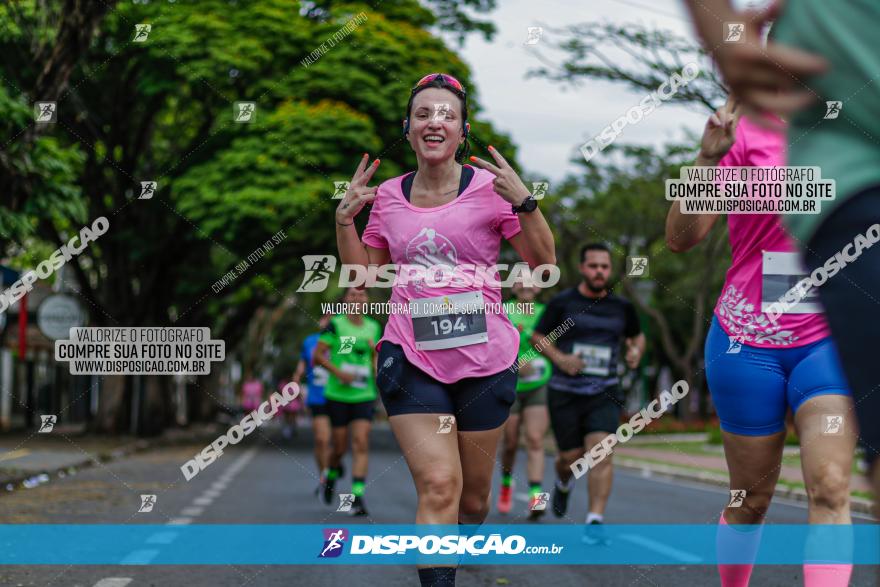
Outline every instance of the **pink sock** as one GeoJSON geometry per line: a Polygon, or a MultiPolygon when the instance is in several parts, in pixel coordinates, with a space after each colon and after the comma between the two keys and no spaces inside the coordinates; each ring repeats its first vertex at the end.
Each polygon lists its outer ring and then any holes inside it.
{"type": "Polygon", "coordinates": [[[846,587],[849,583],[853,568],[853,564],[804,564],[803,566],[805,587],[846,587]]]}
{"type": "MultiPolygon", "coordinates": [[[[761,526],[753,531],[746,532],[737,530],[729,526],[722,513],[720,517],[718,533],[716,539],[716,550],[720,561],[725,553],[749,553],[746,558],[754,560],[761,537],[761,526]]],[[[725,564],[719,563],[718,568],[722,587],[748,587],[749,581],[754,564],[725,564]]]]}

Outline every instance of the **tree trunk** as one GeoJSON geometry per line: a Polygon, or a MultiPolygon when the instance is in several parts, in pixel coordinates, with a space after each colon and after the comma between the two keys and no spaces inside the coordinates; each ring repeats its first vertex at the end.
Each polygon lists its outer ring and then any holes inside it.
{"type": "Polygon", "coordinates": [[[121,375],[108,375],[103,377],[100,387],[98,406],[98,411],[95,421],[95,431],[111,434],[121,432],[124,425],[126,377],[121,375]]]}

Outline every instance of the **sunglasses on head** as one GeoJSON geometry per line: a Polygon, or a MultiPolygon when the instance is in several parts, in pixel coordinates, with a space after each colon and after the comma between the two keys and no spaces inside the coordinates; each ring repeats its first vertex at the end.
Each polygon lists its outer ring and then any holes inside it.
{"type": "Polygon", "coordinates": [[[464,88],[460,81],[450,75],[443,73],[433,73],[422,77],[413,88],[413,91],[417,90],[418,88],[439,78],[447,85],[465,94],[464,88]]]}

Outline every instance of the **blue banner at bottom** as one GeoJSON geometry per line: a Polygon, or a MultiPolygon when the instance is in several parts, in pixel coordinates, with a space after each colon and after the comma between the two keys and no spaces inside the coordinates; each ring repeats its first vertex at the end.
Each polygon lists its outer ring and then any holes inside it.
{"type": "Polygon", "coordinates": [[[720,526],[710,525],[503,525],[459,526],[337,524],[330,525],[0,525],[0,565],[230,565],[385,564],[655,565],[748,564],[848,563],[866,565],[880,565],[880,526],[871,523],[852,526],[804,525],[720,526]]]}

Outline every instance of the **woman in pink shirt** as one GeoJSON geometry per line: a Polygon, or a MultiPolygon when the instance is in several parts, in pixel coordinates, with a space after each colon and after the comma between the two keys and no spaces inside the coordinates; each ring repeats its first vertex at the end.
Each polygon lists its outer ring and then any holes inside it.
{"type": "Polygon", "coordinates": [[[242,407],[245,412],[250,412],[257,408],[263,400],[263,392],[264,390],[262,382],[248,374],[242,386],[242,407]]]}
{"type": "MultiPolygon", "coordinates": [[[[805,296],[792,305],[779,302],[807,274],[792,239],[784,232],[778,213],[758,214],[729,214],[727,220],[732,259],[705,344],[706,377],[720,422],[730,478],[731,502],[721,515],[718,539],[719,556],[725,551],[756,552],[760,538],[760,526],[769,507],[779,475],[785,437],[785,413],[791,409],[800,442],[802,468],[808,496],[809,524],[850,524],[849,494],[851,469],[856,437],[852,398],[816,294],[805,296]],[[727,524],[756,525],[756,530],[745,532],[728,528],[727,524]]],[[[785,165],[785,135],[762,127],[740,116],[732,98],[708,120],[695,166],[714,167],[768,167],[785,165]]],[[[705,238],[719,214],[682,214],[680,201],[674,202],[668,214],[665,237],[672,252],[685,252],[705,238]]],[[[826,564],[835,557],[827,557],[823,564],[804,564],[805,585],[809,587],[847,585],[853,566],[846,564],[826,564]]],[[[750,564],[719,564],[722,587],[747,586],[752,569],[750,564]]]]}
{"type": "MultiPolygon", "coordinates": [[[[390,314],[379,349],[377,383],[395,435],[410,468],[418,494],[417,524],[480,524],[488,513],[493,465],[502,430],[515,397],[518,333],[498,305],[502,300],[499,284],[485,279],[479,268],[496,265],[503,237],[532,268],[555,263],[554,239],[535,201],[514,170],[492,146],[488,148],[496,164],[470,157],[476,167],[462,165],[468,153],[467,95],[460,81],[446,74],[433,74],[423,77],[412,90],[402,130],[418,160],[418,170],[386,181],[377,187],[366,186],[379,166],[365,154],[336,213],[337,241],[342,263],[365,266],[395,263],[400,267],[390,302],[405,311],[390,314]],[[368,202],[373,205],[362,238],[354,225],[354,217],[368,202]]],[[[455,567],[419,568],[422,585],[454,585],[455,567]]]]}

